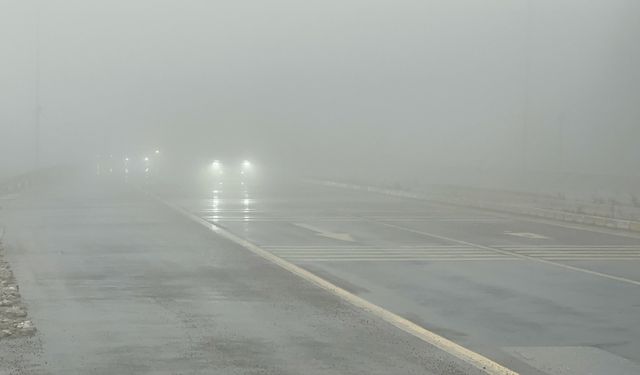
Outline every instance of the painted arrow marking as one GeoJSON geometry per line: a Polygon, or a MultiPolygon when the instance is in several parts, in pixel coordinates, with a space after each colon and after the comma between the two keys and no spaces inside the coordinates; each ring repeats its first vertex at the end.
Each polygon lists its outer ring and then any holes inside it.
{"type": "Polygon", "coordinates": [[[520,237],[531,239],[548,239],[550,238],[539,234],[524,232],[512,232],[506,231],[505,234],[520,237]]]}
{"type": "Polygon", "coordinates": [[[337,240],[341,241],[350,242],[355,242],[351,235],[347,233],[339,233],[327,231],[321,228],[306,224],[302,223],[294,223],[296,226],[315,232],[317,235],[337,240]]]}

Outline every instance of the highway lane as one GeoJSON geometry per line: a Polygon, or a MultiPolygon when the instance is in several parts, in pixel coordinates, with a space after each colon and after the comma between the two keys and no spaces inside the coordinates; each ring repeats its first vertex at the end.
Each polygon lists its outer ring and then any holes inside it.
{"type": "Polygon", "coordinates": [[[47,188],[34,189],[7,203],[0,213],[0,225],[7,228],[3,241],[31,319],[38,330],[34,338],[0,340],[0,374],[245,374],[478,374],[469,365],[310,284],[177,214],[130,186],[117,182],[73,179],[47,188]]]}
{"type": "Polygon", "coordinates": [[[420,201],[301,183],[274,183],[264,186],[229,185],[201,195],[178,190],[163,192],[167,199],[281,257],[297,264],[349,291],[400,315],[428,329],[523,373],[579,374],[599,368],[609,374],[640,373],[640,240],[637,235],[572,226],[420,201]]]}

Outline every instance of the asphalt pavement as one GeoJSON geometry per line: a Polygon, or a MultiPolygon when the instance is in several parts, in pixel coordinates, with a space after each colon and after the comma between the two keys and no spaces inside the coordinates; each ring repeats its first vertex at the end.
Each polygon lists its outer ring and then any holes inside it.
{"type": "Polygon", "coordinates": [[[204,193],[170,187],[158,190],[165,199],[275,255],[302,267],[352,293],[405,318],[427,329],[523,374],[640,374],[640,236],[631,233],[521,217],[359,191],[347,190],[300,182],[278,181],[265,183],[216,185],[204,193]]]}
{"type": "MultiPolygon", "coordinates": [[[[0,373],[21,374],[434,374],[478,374],[477,369],[331,294],[198,225],[146,195],[130,184],[110,180],[70,179],[54,185],[32,189],[3,202],[0,222],[5,229],[4,244],[7,258],[13,269],[28,315],[37,330],[33,337],[0,339],[0,373]]],[[[196,199],[192,202],[210,207],[211,201],[196,199]]],[[[277,232],[273,239],[282,239],[277,232]]]]}
{"type": "Polygon", "coordinates": [[[196,190],[178,184],[138,186],[115,180],[69,179],[58,184],[30,190],[3,200],[0,222],[5,229],[5,253],[13,269],[29,317],[37,330],[35,336],[0,340],[0,372],[27,374],[199,374],[472,374],[480,372],[453,352],[441,349],[389,323],[389,319],[353,305],[345,297],[321,288],[248,250],[252,247],[289,262],[353,295],[522,374],[639,374],[640,364],[640,238],[635,234],[531,219],[421,201],[286,180],[219,184],[196,190]],[[208,228],[188,219],[180,210],[212,226],[208,228]],[[234,236],[235,242],[221,235],[221,230],[234,236]]]}

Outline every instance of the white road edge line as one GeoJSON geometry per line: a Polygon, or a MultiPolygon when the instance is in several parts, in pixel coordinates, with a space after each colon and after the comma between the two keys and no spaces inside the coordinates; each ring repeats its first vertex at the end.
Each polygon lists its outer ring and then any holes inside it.
{"type": "Polygon", "coordinates": [[[489,375],[519,375],[518,373],[503,366],[479,354],[461,346],[410,321],[347,291],[312,273],[269,252],[235,234],[205,220],[179,206],[173,204],[146,190],[140,190],[159,202],[226,239],[232,241],[266,260],[288,271],[325,290],[356,307],[368,312],[394,326],[446,352],[489,375]]]}

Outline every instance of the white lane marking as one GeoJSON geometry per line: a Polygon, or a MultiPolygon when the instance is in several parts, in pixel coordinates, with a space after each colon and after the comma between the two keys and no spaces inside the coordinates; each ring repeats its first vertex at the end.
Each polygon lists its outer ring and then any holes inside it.
{"type": "Polygon", "coordinates": [[[550,258],[544,257],[542,258],[557,261],[640,261],[640,258],[636,257],[635,258],[623,257],[616,257],[600,258],[588,257],[578,258],[572,257],[574,258],[568,257],[558,257],[550,258]]]}
{"type": "MultiPolygon", "coordinates": [[[[348,245],[344,244],[330,244],[332,245],[323,244],[321,245],[260,245],[261,247],[266,249],[283,248],[306,249],[339,249],[343,248],[372,249],[389,249],[382,247],[359,244],[352,244],[348,245]]],[[[441,249],[439,248],[448,249],[469,249],[469,246],[451,245],[394,245],[392,249],[441,249]]]]}
{"type": "Polygon", "coordinates": [[[477,250],[459,251],[432,251],[410,250],[405,251],[403,250],[365,250],[361,251],[341,250],[324,250],[320,249],[316,250],[310,250],[274,250],[272,251],[281,254],[289,254],[293,253],[302,254],[318,253],[323,254],[341,254],[345,253],[358,254],[403,254],[410,253],[415,254],[436,255],[441,254],[448,255],[471,254],[487,254],[499,256],[504,256],[504,255],[493,252],[484,251],[476,249],[477,250]]]}
{"type": "Polygon", "coordinates": [[[640,254],[596,254],[592,253],[580,254],[573,254],[559,253],[557,254],[526,254],[524,255],[534,256],[532,257],[551,258],[565,257],[570,258],[582,258],[586,257],[599,258],[624,257],[634,258],[636,257],[640,257],[640,254]]]}
{"type": "MultiPolygon", "coordinates": [[[[627,238],[640,239],[640,234],[626,231],[603,227],[598,227],[586,224],[572,223],[520,214],[496,210],[490,210],[486,208],[475,207],[463,204],[447,203],[426,198],[414,197],[404,197],[380,191],[375,191],[364,189],[356,189],[361,191],[368,192],[372,194],[413,201],[417,200],[433,207],[439,207],[450,210],[462,210],[467,212],[471,211],[477,214],[486,214],[488,210],[497,218],[501,218],[513,220],[519,220],[532,223],[539,223],[569,229],[605,234],[627,238]]],[[[327,185],[321,182],[320,186],[344,190],[353,190],[353,188],[334,185],[327,185]]],[[[318,185],[318,182],[311,181],[310,184],[318,185]]]]}
{"type": "Polygon", "coordinates": [[[550,239],[550,238],[540,234],[525,232],[515,232],[505,231],[504,234],[520,237],[530,239],[550,239]]]}
{"type": "Polygon", "coordinates": [[[584,248],[579,247],[565,248],[560,247],[552,248],[540,248],[536,247],[522,248],[500,247],[503,249],[515,251],[530,252],[601,252],[605,253],[610,252],[640,252],[640,248],[600,248],[602,247],[584,248]]]}
{"type": "MultiPolygon", "coordinates": [[[[358,222],[365,221],[359,216],[329,215],[308,216],[310,215],[294,215],[283,213],[280,215],[263,211],[251,210],[247,218],[247,210],[243,209],[232,210],[222,209],[209,209],[205,210],[192,210],[206,219],[215,218],[220,221],[234,222],[246,220],[260,222],[301,222],[305,221],[338,222],[358,222]]],[[[369,217],[382,220],[403,221],[426,221],[449,222],[485,222],[494,223],[505,222],[505,219],[499,218],[467,217],[418,216],[399,216],[371,216],[369,217]]]]}
{"type": "Polygon", "coordinates": [[[450,354],[483,372],[489,375],[518,375],[518,373],[503,366],[479,354],[457,344],[418,325],[362,298],[355,295],[304,269],[289,262],[237,235],[205,220],[198,216],[176,205],[170,203],[149,192],[145,192],[150,196],[168,207],[226,239],[239,245],[259,256],[267,260],[338,297],[354,306],[372,314],[398,328],[450,354]]]}
{"type": "Polygon", "coordinates": [[[582,248],[578,247],[564,248],[559,247],[553,248],[521,248],[515,249],[505,248],[519,254],[551,260],[561,261],[572,260],[640,260],[640,248],[582,248]]]}
{"type": "Polygon", "coordinates": [[[311,231],[316,233],[317,235],[341,241],[350,242],[355,242],[351,235],[347,233],[338,233],[329,231],[310,225],[302,223],[293,223],[294,225],[311,231]]]}
{"type": "Polygon", "coordinates": [[[289,222],[304,221],[306,220],[311,221],[334,222],[357,222],[362,221],[362,219],[351,217],[263,217],[250,215],[232,216],[224,215],[224,213],[218,212],[214,215],[203,215],[203,218],[208,219],[215,218],[220,221],[231,222],[243,221],[268,222],[289,222]]]}
{"type": "Polygon", "coordinates": [[[640,286],[640,281],[625,278],[599,272],[552,261],[540,258],[538,258],[515,252],[486,246],[472,243],[448,237],[425,232],[388,223],[372,220],[372,222],[401,230],[424,235],[429,237],[436,238],[483,249],[490,250],[504,254],[513,256],[566,269],[584,273],[630,284],[640,286]]]}
{"type": "Polygon", "coordinates": [[[640,255],[640,251],[634,250],[622,251],[624,250],[602,251],[564,251],[560,250],[556,251],[533,251],[519,250],[515,252],[519,254],[536,255],[598,255],[605,255],[603,256],[620,254],[629,255],[640,255]]]}
{"type": "Polygon", "coordinates": [[[332,258],[403,258],[455,258],[457,257],[462,258],[467,257],[490,258],[512,258],[505,255],[495,254],[473,254],[469,253],[457,255],[447,254],[418,254],[412,253],[394,254],[374,253],[352,254],[342,254],[330,253],[332,254],[316,253],[305,254],[295,253],[291,254],[275,253],[286,258],[332,258]]]}
{"type": "Polygon", "coordinates": [[[511,251],[522,252],[601,252],[605,253],[610,252],[639,252],[640,249],[634,248],[518,248],[500,247],[500,248],[511,251]]]}
{"type": "Polygon", "coordinates": [[[640,259],[640,255],[621,254],[617,255],[608,255],[586,254],[575,255],[565,254],[560,254],[556,255],[536,255],[536,257],[547,259],[557,259],[564,258],[577,260],[589,258],[592,259],[606,259],[623,258],[636,259],[640,259]]]}
{"type": "Polygon", "coordinates": [[[490,254],[484,253],[476,254],[472,253],[456,254],[431,254],[409,253],[399,253],[395,254],[381,253],[319,253],[289,253],[273,252],[279,256],[288,258],[299,257],[344,257],[355,258],[359,257],[363,258],[368,257],[387,257],[391,258],[404,257],[438,258],[454,258],[475,257],[498,258],[513,258],[513,257],[497,254],[490,254]]]}
{"type": "Polygon", "coordinates": [[[329,246],[317,247],[299,247],[295,246],[287,247],[278,247],[275,246],[271,247],[264,247],[262,248],[273,250],[278,250],[321,251],[347,251],[345,250],[361,251],[423,251],[427,252],[432,251],[449,251],[453,252],[460,251],[480,251],[476,248],[467,247],[451,248],[420,248],[416,247],[396,248],[366,247],[356,247],[358,246],[350,247],[345,246],[337,247],[329,246]]]}
{"type": "Polygon", "coordinates": [[[304,262],[414,262],[418,261],[423,262],[454,262],[461,261],[459,262],[472,261],[514,261],[522,261],[522,259],[512,258],[441,258],[437,259],[415,258],[287,258],[289,259],[304,262]]]}
{"type": "Polygon", "coordinates": [[[532,245],[525,245],[523,246],[513,246],[505,247],[503,248],[514,249],[564,249],[579,248],[577,249],[585,248],[608,249],[640,249],[640,245],[532,245]]]}
{"type": "Polygon", "coordinates": [[[367,257],[354,257],[348,256],[344,257],[330,256],[325,257],[315,256],[301,256],[283,257],[289,260],[296,261],[323,260],[339,260],[362,261],[385,260],[424,261],[437,261],[444,260],[453,261],[459,259],[461,260],[468,259],[489,261],[496,260],[515,260],[515,258],[485,257],[472,256],[466,257],[419,257],[408,255],[400,257],[375,257],[371,256],[367,257]]]}
{"type": "Polygon", "coordinates": [[[561,222],[549,219],[537,218],[531,216],[503,213],[504,216],[513,219],[536,223],[544,224],[563,228],[602,234],[605,234],[620,237],[636,239],[640,239],[640,234],[625,231],[602,227],[591,226],[587,224],[583,224],[566,222],[561,222]]]}
{"type": "Polygon", "coordinates": [[[394,260],[398,259],[405,260],[414,260],[425,261],[445,259],[445,260],[460,259],[465,259],[469,258],[486,260],[497,259],[514,259],[514,257],[498,253],[494,251],[488,251],[469,246],[454,246],[404,247],[398,247],[388,248],[378,247],[338,246],[334,247],[325,245],[320,247],[298,248],[294,247],[278,248],[268,249],[277,255],[287,259],[299,261],[303,260],[314,259],[322,260],[324,259],[339,260],[343,259],[355,261],[358,260],[366,261],[377,260],[394,260]]]}

